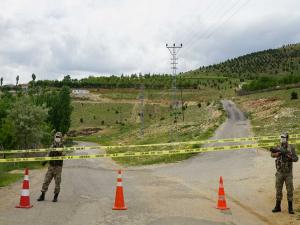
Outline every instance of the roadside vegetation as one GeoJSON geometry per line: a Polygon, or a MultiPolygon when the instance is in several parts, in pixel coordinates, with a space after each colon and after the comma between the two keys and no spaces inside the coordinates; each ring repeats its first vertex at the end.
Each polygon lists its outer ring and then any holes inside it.
{"type": "MultiPolygon", "coordinates": [[[[0,150],[22,149],[26,149],[48,147],[52,144],[54,132],[59,131],[67,133],[69,129],[71,121],[70,118],[72,110],[71,103],[70,90],[68,87],[64,87],[59,90],[52,90],[33,87],[26,91],[22,90],[18,83],[19,77],[16,77],[17,83],[14,91],[9,91],[3,88],[0,92],[0,150]]],[[[0,186],[6,185],[21,177],[24,171],[15,172],[11,173],[10,171],[19,170],[23,170],[24,167],[35,168],[40,168],[42,163],[37,162],[33,163],[4,163],[0,164],[0,186]]],[[[14,157],[18,157],[21,155],[4,154],[0,154],[1,158],[14,157]]],[[[21,156],[26,157],[23,153],[21,156]]]]}
{"type": "MultiPolygon", "coordinates": [[[[292,88],[294,89],[280,90],[276,91],[253,94],[244,96],[235,97],[234,100],[242,109],[251,121],[252,127],[254,134],[259,136],[272,135],[280,135],[280,133],[287,131],[287,132],[296,134],[300,133],[300,101],[298,98],[298,94],[300,94],[300,88],[292,88]]],[[[300,154],[300,144],[297,149],[300,154]]]]}
{"type": "MultiPolygon", "coordinates": [[[[164,74],[129,74],[131,75],[111,76],[91,76],[87,78],[79,79],[72,79],[70,75],[65,76],[62,81],[54,80],[39,80],[34,83],[35,86],[40,87],[54,87],[59,88],[64,86],[68,86],[72,88],[81,88],[114,89],[118,88],[125,89],[131,88],[135,89],[139,89],[142,84],[146,89],[164,89],[164,90],[172,88],[173,77],[172,75],[164,74]]],[[[201,77],[190,77],[183,74],[177,75],[177,88],[190,89],[198,89],[201,87],[214,88],[220,90],[232,89],[234,87],[238,85],[239,80],[226,77],[209,76],[201,77]]],[[[32,86],[34,84],[31,81],[30,85],[32,86]]]]}

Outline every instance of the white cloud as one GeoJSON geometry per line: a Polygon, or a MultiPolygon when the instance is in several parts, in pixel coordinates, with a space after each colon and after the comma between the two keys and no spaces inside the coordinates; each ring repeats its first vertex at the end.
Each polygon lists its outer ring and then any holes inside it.
{"type": "Polygon", "coordinates": [[[14,83],[15,77],[19,74],[23,83],[31,79],[31,74],[35,73],[39,79],[57,79],[68,73],[77,77],[95,74],[105,74],[169,72],[169,55],[164,43],[181,43],[185,44],[180,54],[179,67],[181,72],[204,65],[221,61],[227,58],[258,50],[277,47],[287,43],[300,42],[300,15],[299,11],[300,2],[296,0],[281,1],[277,0],[216,0],[212,1],[206,0],[151,0],[91,0],[41,1],[31,0],[23,1],[1,0],[0,15],[0,76],[4,76],[5,83],[14,83]]]}

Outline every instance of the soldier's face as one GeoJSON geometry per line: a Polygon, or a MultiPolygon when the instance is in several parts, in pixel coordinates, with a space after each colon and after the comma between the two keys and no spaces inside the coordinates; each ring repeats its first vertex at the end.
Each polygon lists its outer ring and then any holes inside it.
{"type": "Polygon", "coordinates": [[[61,138],[59,137],[55,137],[55,141],[56,143],[60,143],[61,142],[61,138]]]}
{"type": "Polygon", "coordinates": [[[287,138],[285,137],[281,137],[281,143],[283,144],[287,143],[287,138]]]}

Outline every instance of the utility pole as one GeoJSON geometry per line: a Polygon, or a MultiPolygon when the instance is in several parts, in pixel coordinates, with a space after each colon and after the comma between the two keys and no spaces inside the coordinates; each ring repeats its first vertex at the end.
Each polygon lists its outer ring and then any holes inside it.
{"type": "Polygon", "coordinates": [[[178,57],[177,59],[177,54],[182,47],[182,44],[179,45],[181,46],[176,46],[175,42],[172,46],[170,46],[167,44],[166,43],[166,47],[169,51],[172,57],[171,60],[171,66],[173,78],[172,83],[172,113],[174,116],[174,122],[173,131],[170,131],[171,141],[176,141],[177,127],[178,115],[179,111],[178,110],[177,91],[176,77],[177,71],[177,64],[178,57]]]}
{"type": "Polygon", "coordinates": [[[145,84],[141,83],[140,90],[140,118],[141,124],[140,133],[142,137],[144,134],[144,85],[145,84]]]}

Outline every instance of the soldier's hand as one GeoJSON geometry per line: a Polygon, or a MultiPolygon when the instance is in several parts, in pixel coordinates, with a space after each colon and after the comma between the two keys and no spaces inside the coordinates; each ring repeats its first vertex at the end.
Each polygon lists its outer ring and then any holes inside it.
{"type": "Polygon", "coordinates": [[[44,167],[47,163],[47,161],[43,161],[42,164],[44,167]]]}
{"type": "Polygon", "coordinates": [[[289,160],[292,160],[292,155],[293,154],[289,153],[287,154],[286,155],[289,160]]]}
{"type": "Polygon", "coordinates": [[[277,158],[281,156],[281,153],[279,152],[275,152],[277,153],[273,153],[273,156],[277,158]]]}

